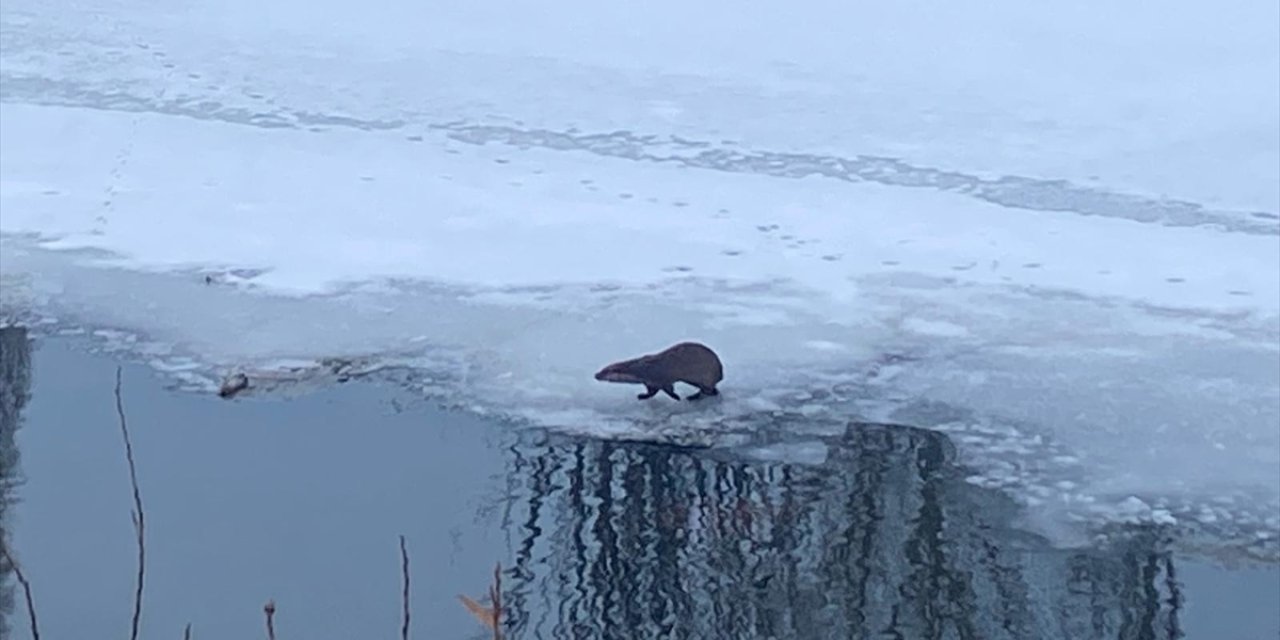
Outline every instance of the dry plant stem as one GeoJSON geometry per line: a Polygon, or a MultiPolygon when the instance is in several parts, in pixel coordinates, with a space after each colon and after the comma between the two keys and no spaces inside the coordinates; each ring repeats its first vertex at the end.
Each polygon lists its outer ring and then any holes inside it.
{"type": "Polygon", "coordinates": [[[191,636],[191,623],[187,623],[185,627],[183,636],[184,640],[190,640],[191,636]]]}
{"type": "Polygon", "coordinates": [[[494,581],[490,591],[491,600],[493,605],[493,617],[494,621],[493,630],[493,636],[494,640],[502,640],[501,626],[502,614],[501,591],[501,580],[500,576],[501,566],[498,562],[495,566],[493,577],[494,581]]]}
{"type": "Polygon", "coordinates": [[[268,640],[275,640],[275,635],[273,621],[273,617],[276,610],[274,600],[269,600],[264,607],[264,611],[266,619],[266,625],[268,640]]]}
{"type": "Polygon", "coordinates": [[[140,622],[145,570],[145,545],[144,541],[145,525],[145,518],[136,475],[136,468],[122,400],[121,389],[122,368],[118,366],[116,371],[115,398],[117,412],[126,450],[126,456],[129,468],[134,504],[134,509],[132,515],[138,549],[138,563],[132,623],[131,640],[137,640],[140,622]]]}
{"type": "Polygon", "coordinates": [[[408,640],[409,636],[410,620],[410,587],[409,558],[407,553],[406,542],[404,535],[399,535],[401,557],[403,589],[402,596],[403,620],[401,632],[402,640],[408,640]]]}
{"type": "Polygon", "coordinates": [[[0,541],[0,552],[2,552],[5,559],[11,567],[24,592],[25,601],[29,616],[30,626],[33,640],[39,640],[40,636],[38,629],[38,622],[33,600],[30,584],[21,569],[15,558],[10,554],[7,542],[0,541]]]}

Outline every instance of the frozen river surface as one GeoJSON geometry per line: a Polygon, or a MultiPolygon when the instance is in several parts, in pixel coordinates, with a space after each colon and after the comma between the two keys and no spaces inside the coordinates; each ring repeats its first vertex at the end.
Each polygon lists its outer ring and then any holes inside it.
{"type": "Polygon", "coordinates": [[[948,435],[972,485],[1008,494],[1036,526],[1062,544],[1074,544],[1118,521],[1175,527],[1189,544],[1223,557],[1277,558],[1280,512],[1280,17],[1275,2],[1179,3],[1156,15],[1097,1],[1051,9],[1004,1],[966,10],[916,1],[859,10],[815,0],[747,12],[727,2],[650,4],[642,11],[571,2],[554,8],[502,2],[401,3],[211,3],[108,0],[70,10],[55,4],[9,0],[0,9],[0,311],[48,333],[79,332],[167,376],[178,387],[208,394],[227,370],[248,370],[264,395],[362,373],[395,380],[422,398],[508,423],[606,439],[676,441],[744,448],[756,458],[821,466],[850,419],[911,424],[948,435]],[[660,349],[681,339],[700,339],[719,351],[728,370],[721,398],[709,403],[635,402],[632,391],[590,379],[601,364],[660,349]]]}

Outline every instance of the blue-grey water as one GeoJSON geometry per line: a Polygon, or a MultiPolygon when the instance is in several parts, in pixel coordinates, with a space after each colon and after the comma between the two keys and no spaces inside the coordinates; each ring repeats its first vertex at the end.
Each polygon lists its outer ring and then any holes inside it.
{"type": "MultiPolygon", "coordinates": [[[[1280,637],[1280,571],[1275,567],[1232,569],[1174,552],[1160,529],[1135,529],[1093,548],[1058,550],[1016,526],[1017,508],[999,493],[964,483],[945,436],[907,426],[855,424],[825,443],[831,452],[821,465],[759,461],[725,450],[687,449],[556,435],[437,410],[394,386],[358,381],[298,397],[225,400],[168,389],[149,369],[124,363],[122,394],[134,449],[146,521],[146,573],[141,638],[180,638],[188,622],[194,638],[265,638],[263,604],[273,598],[277,639],[400,638],[402,585],[398,535],[406,536],[411,576],[411,638],[492,637],[459,601],[459,593],[482,601],[495,563],[502,563],[506,638],[1079,638],[1254,640],[1280,637]]],[[[128,638],[136,565],[128,471],[112,393],[117,362],[70,338],[31,340],[24,328],[0,329],[0,473],[5,493],[0,525],[31,586],[42,638],[128,638]]],[[[4,562],[4,637],[31,638],[26,606],[10,567],[4,562]]]]}

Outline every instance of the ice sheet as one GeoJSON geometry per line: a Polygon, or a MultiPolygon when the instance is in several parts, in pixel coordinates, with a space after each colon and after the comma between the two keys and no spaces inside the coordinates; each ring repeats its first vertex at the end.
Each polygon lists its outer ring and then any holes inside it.
{"type": "Polygon", "coordinates": [[[817,1],[776,9],[662,4],[640,11],[584,4],[434,3],[429,11],[405,3],[209,4],[109,0],[76,10],[9,0],[0,11],[0,217],[1,308],[62,330],[86,330],[193,388],[209,390],[219,372],[241,367],[280,381],[308,366],[348,373],[379,369],[443,402],[473,411],[609,437],[739,438],[767,432],[793,436],[769,456],[805,449],[803,441],[852,417],[904,421],[950,432],[980,484],[1007,488],[1039,513],[1197,524],[1274,551],[1280,520],[1280,188],[1280,9],[1265,1],[1174,7],[1156,14],[1095,3],[1052,9],[1003,2],[974,9],[919,2],[853,9],[817,1]],[[728,368],[722,399],[702,406],[633,400],[635,390],[589,379],[601,364],[662,348],[680,339],[701,339],[719,350],[728,368]]]}

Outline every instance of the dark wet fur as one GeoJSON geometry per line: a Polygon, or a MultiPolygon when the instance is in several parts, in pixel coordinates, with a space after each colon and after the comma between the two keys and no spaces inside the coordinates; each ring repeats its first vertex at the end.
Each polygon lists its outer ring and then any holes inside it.
{"type": "Polygon", "coordinates": [[[716,386],[723,378],[722,364],[712,349],[698,343],[684,342],[656,354],[651,354],[609,365],[596,374],[596,379],[613,382],[643,384],[647,390],[636,397],[642,400],[651,398],[660,391],[677,401],[681,399],[674,389],[674,382],[682,382],[698,387],[698,391],[686,399],[693,401],[709,396],[720,395],[716,386]]]}

